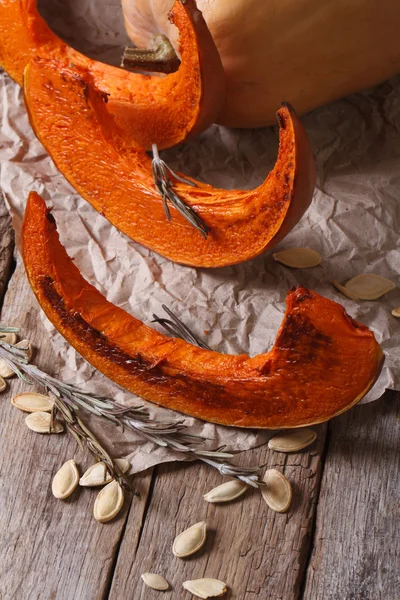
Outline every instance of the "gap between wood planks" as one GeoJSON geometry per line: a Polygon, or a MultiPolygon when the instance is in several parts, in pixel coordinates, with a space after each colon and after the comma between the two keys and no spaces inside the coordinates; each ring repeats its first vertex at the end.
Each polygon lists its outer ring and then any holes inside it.
{"type": "MultiPolygon", "coordinates": [[[[130,499],[130,503],[124,524],[117,544],[113,561],[107,581],[102,600],[108,600],[113,582],[114,575],[120,552],[122,542],[125,535],[131,510],[134,510],[134,505],[136,497],[135,495],[130,499]]],[[[145,505],[143,513],[143,516],[139,531],[135,551],[136,552],[141,540],[144,524],[150,505],[157,471],[157,467],[151,467],[147,472],[151,478],[148,493],[145,499],[145,505]]],[[[143,500],[142,496],[140,499],[143,500]]]]}
{"type": "Polygon", "coordinates": [[[302,577],[298,584],[299,594],[299,600],[309,600],[305,595],[305,590],[307,582],[307,574],[309,570],[316,537],[316,529],[318,509],[318,505],[321,492],[322,484],[328,451],[331,433],[330,428],[328,423],[326,427],[326,432],[321,458],[321,469],[319,483],[316,493],[315,511],[311,529],[310,540],[302,577]]]}

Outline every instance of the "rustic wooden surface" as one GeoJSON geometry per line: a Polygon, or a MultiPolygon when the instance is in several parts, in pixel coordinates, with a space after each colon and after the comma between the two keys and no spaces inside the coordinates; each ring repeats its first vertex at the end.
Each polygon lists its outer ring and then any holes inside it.
{"type": "MultiPolygon", "coordinates": [[[[56,436],[37,435],[24,426],[24,415],[9,405],[10,396],[27,387],[13,379],[0,401],[0,600],[15,600],[151,600],[162,597],[178,600],[190,600],[191,595],[180,587],[183,580],[207,576],[222,578],[230,586],[226,599],[295,600],[398,600],[398,537],[395,512],[399,508],[398,487],[399,445],[398,395],[391,393],[383,401],[355,409],[332,422],[328,427],[320,427],[317,444],[296,455],[283,455],[260,448],[246,459],[282,469],[292,483],[295,497],[290,511],[283,516],[268,509],[257,492],[250,491],[241,499],[226,505],[209,505],[202,500],[202,494],[222,481],[218,473],[200,464],[161,466],[134,478],[142,499],[127,500],[122,514],[112,523],[100,525],[91,516],[96,491],[82,488],[64,503],[54,499],[50,491],[51,479],[61,464],[74,455],[82,470],[92,461],[77,451],[75,442],[66,435],[56,436]],[[176,559],[170,550],[174,536],[188,526],[200,520],[206,520],[209,530],[206,546],[196,555],[185,560],[176,559]],[[145,588],[139,575],[147,570],[162,573],[171,584],[172,590],[163,594],[145,588]]],[[[48,368],[55,363],[46,332],[38,316],[39,309],[26,281],[22,265],[18,264],[9,282],[0,322],[20,326],[36,346],[35,363],[48,368]]],[[[8,222],[2,218],[0,244],[1,270],[0,281],[7,281],[10,274],[12,242],[8,222]]]]}
{"type": "Polygon", "coordinates": [[[307,574],[304,598],[331,600],[398,600],[400,596],[400,525],[400,488],[399,484],[400,462],[400,406],[398,393],[388,392],[383,400],[356,408],[330,423],[328,446],[317,512],[316,528],[312,554],[307,574]]]}

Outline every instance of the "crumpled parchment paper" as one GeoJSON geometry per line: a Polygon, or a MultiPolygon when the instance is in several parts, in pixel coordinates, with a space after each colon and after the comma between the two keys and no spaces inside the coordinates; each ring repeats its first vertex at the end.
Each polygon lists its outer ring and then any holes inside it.
{"type": "MultiPolygon", "coordinates": [[[[289,288],[300,283],[343,304],[350,315],[371,328],[385,351],[386,361],[380,378],[364,402],[380,398],[386,388],[400,389],[400,321],[391,315],[391,309],[400,304],[400,287],[378,300],[356,303],[341,295],[330,283],[333,278],[342,283],[359,273],[376,272],[400,284],[400,76],[369,91],[357,94],[315,111],[303,119],[317,160],[318,182],[312,206],[299,224],[276,249],[308,245],[324,257],[321,266],[307,270],[293,270],[274,262],[271,252],[245,264],[215,270],[195,269],[177,265],[129,240],[78,196],[57,170],[30,128],[26,114],[21,89],[5,74],[0,74],[0,185],[12,216],[18,243],[25,202],[29,191],[35,189],[52,204],[62,241],[84,275],[111,301],[148,324],[154,312],[162,316],[161,304],[166,304],[196,333],[221,352],[259,354],[272,346],[285,309],[285,297],[289,288]]],[[[219,187],[232,188],[251,188],[259,185],[273,165],[277,151],[277,128],[253,130],[231,130],[214,125],[199,137],[180,147],[161,153],[170,166],[219,187]]],[[[39,4],[50,25],[72,45],[96,58],[118,64],[122,46],[127,42],[118,0],[105,0],[99,11],[99,3],[88,0],[48,0],[39,4]]],[[[122,402],[138,402],[137,398],[121,390],[96,371],[73,350],[42,315],[59,362],[59,374],[65,379],[109,395],[122,402]]],[[[182,458],[128,433],[119,440],[113,425],[107,425],[102,433],[119,453],[130,453],[134,472],[159,463],[182,458]]],[[[209,448],[225,445],[236,450],[249,449],[266,441],[271,434],[222,427],[185,418],[192,431],[210,439],[209,448]]],[[[181,416],[146,402],[152,416],[176,420],[181,416]]]]}

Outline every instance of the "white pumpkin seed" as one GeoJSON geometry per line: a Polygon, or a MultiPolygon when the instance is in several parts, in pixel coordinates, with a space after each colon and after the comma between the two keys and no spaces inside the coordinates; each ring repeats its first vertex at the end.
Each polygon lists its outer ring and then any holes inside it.
{"type": "Polygon", "coordinates": [[[317,434],[311,429],[305,428],[303,429],[297,429],[281,432],[271,438],[268,443],[268,447],[274,451],[287,453],[300,451],[310,445],[315,441],[317,434]]]}
{"type": "Polygon", "coordinates": [[[11,345],[12,345],[16,344],[17,340],[17,335],[14,333],[1,333],[0,336],[1,341],[3,341],[11,345]]]}
{"type": "Polygon", "coordinates": [[[176,557],[183,558],[191,555],[198,551],[204,544],[206,540],[206,523],[203,521],[195,524],[178,535],[175,539],[173,545],[173,553],[176,557]]]}
{"type": "Polygon", "coordinates": [[[169,586],[168,582],[161,576],[157,574],[151,573],[142,573],[141,577],[145,584],[147,586],[154,590],[163,591],[168,590],[169,586]]]}
{"type": "Polygon", "coordinates": [[[52,492],[55,497],[63,500],[70,496],[77,487],[79,480],[79,473],[75,461],[72,459],[63,464],[63,465],[57,472],[54,477],[52,483],[52,492]]]}
{"type": "Polygon", "coordinates": [[[11,399],[11,403],[17,408],[25,412],[31,413],[38,412],[50,412],[54,404],[54,402],[47,396],[42,394],[30,392],[26,392],[17,395],[11,399]]]}
{"type": "Polygon", "coordinates": [[[320,264],[322,259],[321,255],[317,252],[309,248],[305,247],[306,248],[290,248],[273,254],[274,260],[292,268],[307,268],[314,267],[320,264]]]}
{"type": "Polygon", "coordinates": [[[32,345],[29,341],[29,340],[24,339],[22,340],[16,344],[16,347],[27,351],[27,356],[29,361],[32,357],[33,351],[32,345]]]}
{"type": "Polygon", "coordinates": [[[345,288],[357,295],[360,300],[374,300],[379,298],[396,287],[395,283],[379,275],[367,273],[357,276],[351,279],[345,284],[345,288]]]}
{"type": "MultiPolygon", "coordinates": [[[[87,470],[84,474],[79,481],[79,484],[84,487],[94,487],[103,485],[107,484],[113,480],[104,462],[98,462],[91,466],[87,470]]],[[[114,461],[123,474],[128,471],[130,467],[130,463],[126,459],[120,458],[118,459],[114,459],[114,461]]]]}
{"type": "Polygon", "coordinates": [[[248,488],[247,484],[239,480],[231,480],[216,487],[211,490],[203,496],[204,500],[211,503],[222,503],[231,501],[239,497],[245,493],[248,488]]]}
{"type": "Polygon", "coordinates": [[[227,588],[225,583],[219,580],[210,578],[202,578],[204,579],[192,580],[183,582],[183,588],[199,598],[204,599],[219,597],[223,596],[227,591],[227,588]]]}
{"type": "Polygon", "coordinates": [[[4,391],[6,389],[7,385],[5,380],[1,377],[0,378],[0,392],[4,391]]]}
{"type": "Polygon", "coordinates": [[[122,473],[126,473],[130,469],[131,465],[129,461],[127,459],[123,458],[118,458],[114,459],[114,461],[117,466],[121,471],[122,473]]]}
{"type": "Polygon", "coordinates": [[[292,495],[291,485],[284,475],[275,469],[268,469],[263,478],[266,485],[261,488],[262,495],[265,501],[270,508],[276,512],[283,513],[287,511],[291,503],[292,495]]]}
{"type": "MultiPolygon", "coordinates": [[[[17,347],[22,348],[27,348],[28,352],[28,359],[32,358],[32,346],[28,340],[22,340],[16,344],[15,344],[16,338],[15,334],[4,334],[7,336],[15,336],[11,338],[1,338],[9,343],[8,339],[14,340],[15,339],[14,343],[17,347]]],[[[13,377],[15,373],[6,362],[2,359],[0,359],[0,377],[4,378],[8,378],[13,377]]]]}
{"type": "Polygon", "coordinates": [[[104,523],[113,519],[119,512],[122,509],[124,501],[124,496],[122,488],[116,480],[112,481],[101,490],[98,495],[95,502],[93,511],[94,517],[99,522],[104,523]]]}
{"type": "Polygon", "coordinates": [[[4,379],[12,377],[16,374],[15,373],[6,362],[2,359],[0,359],[0,377],[4,378],[4,379]]]}
{"type": "Polygon", "coordinates": [[[342,293],[346,296],[354,301],[359,301],[360,299],[355,293],[333,280],[331,283],[342,293]]]}
{"type": "Polygon", "coordinates": [[[26,425],[33,431],[40,433],[61,433],[63,430],[63,426],[59,421],[55,419],[53,423],[53,427],[50,432],[51,417],[50,413],[46,412],[33,412],[26,417],[25,420],[26,425]]]}
{"type": "Polygon", "coordinates": [[[397,306],[399,307],[394,308],[391,313],[394,316],[399,318],[400,316],[400,306],[397,306]]]}

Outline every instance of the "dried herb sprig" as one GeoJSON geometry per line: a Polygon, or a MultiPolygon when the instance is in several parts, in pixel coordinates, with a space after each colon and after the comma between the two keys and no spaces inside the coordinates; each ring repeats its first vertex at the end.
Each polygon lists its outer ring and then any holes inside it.
{"type": "Polygon", "coordinates": [[[132,493],[137,494],[131,482],[121,470],[109,454],[100,443],[94,435],[77,414],[77,412],[73,407],[66,404],[62,398],[49,391],[49,395],[54,402],[54,409],[51,414],[53,418],[60,414],[68,430],[76,440],[80,448],[83,450],[83,442],[91,454],[98,460],[104,463],[112,478],[118,481],[121,486],[132,493]]]}
{"type": "Polygon", "coordinates": [[[163,304],[162,305],[163,310],[167,313],[170,319],[159,317],[154,313],[152,322],[156,322],[159,324],[174,337],[180,338],[203,349],[212,350],[208,345],[197,337],[167,306],[163,304]]]}
{"type": "MultiPolygon", "coordinates": [[[[102,447],[100,443],[94,435],[79,417],[74,407],[66,403],[61,392],[57,393],[52,388],[47,388],[49,395],[53,399],[54,405],[51,413],[50,432],[55,419],[60,416],[69,432],[74,436],[80,448],[83,450],[83,441],[90,452],[97,460],[104,462],[111,476],[119,482],[128,491],[135,493],[134,489],[130,481],[122,472],[107,451],[102,447]]],[[[40,383],[29,371],[28,367],[36,368],[33,365],[29,365],[29,356],[28,358],[29,347],[23,348],[8,344],[2,340],[4,333],[19,333],[19,328],[4,327],[0,327],[0,353],[1,359],[17,374],[19,378],[30,384],[36,380],[40,383]],[[6,354],[1,352],[1,345],[6,350],[6,354]],[[26,378],[27,373],[31,379],[26,378]]]]}
{"type": "MultiPolygon", "coordinates": [[[[0,339],[0,358],[6,362],[19,378],[29,384],[36,382],[42,386],[58,400],[57,406],[65,419],[64,414],[72,419],[69,430],[85,440],[90,450],[94,449],[105,452],[97,441],[76,414],[81,407],[98,416],[108,419],[116,424],[133,430],[146,439],[158,445],[173,450],[193,459],[198,459],[215,468],[223,475],[227,475],[241,480],[254,487],[262,485],[258,475],[259,467],[244,468],[234,466],[225,460],[234,457],[233,453],[223,452],[223,448],[213,451],[202,450],[195,446],[204,443],[205,439],[187,432],[187,428],[182,421],[159,421],[151,419],[143,405],[132,407],[123,406],[110,398],[83,391],[76,386],[58,379],[41,370],[35,365],[29,364],[26,351],[9,344],[0,339]]],[[[107,455],[105,460],[106,464],[112,463],[112,459],[107,455]]],[[[118,470],[115,464],[112,468],[119,478],[118,470]]],[[[5,331],[5,328],[0,328],[0,333],[5,331]]]]}
{"type": "Polygon", "coordinates": [[[173,185],[170,176],[179,181],[195,187],[197,185],[192,181],[182,177],[176,173],[159,157],[157,145],[153,143],[152,148],[153,157],[152,162],[152,171],[155,187],[161,196],[165,213],[168,221],[172,220],[167,200],[200,232],[202,236],[206,239],[209,231],[210,230],[198,214],[179,197],[173,189],[173,185]]]}

